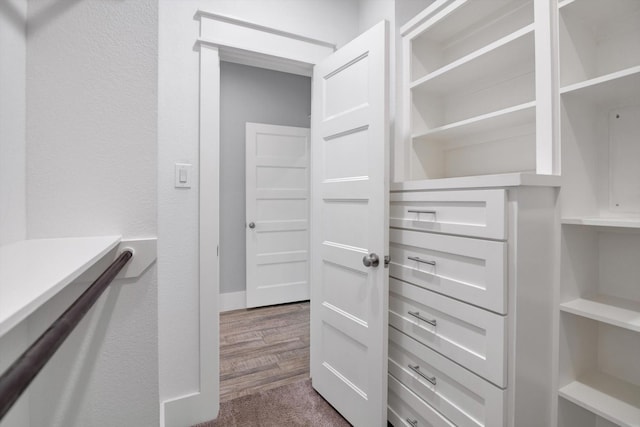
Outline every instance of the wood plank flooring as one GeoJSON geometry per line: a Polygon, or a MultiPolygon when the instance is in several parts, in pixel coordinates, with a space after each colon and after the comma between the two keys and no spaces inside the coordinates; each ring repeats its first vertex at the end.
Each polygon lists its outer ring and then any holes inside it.
{"type": "Polygon", "coordinates": [[[309,378],[309,302],[287,304],[251,309],[237,310],[220,314],[220,396],[221,402],[288,384],[309,378]]]}

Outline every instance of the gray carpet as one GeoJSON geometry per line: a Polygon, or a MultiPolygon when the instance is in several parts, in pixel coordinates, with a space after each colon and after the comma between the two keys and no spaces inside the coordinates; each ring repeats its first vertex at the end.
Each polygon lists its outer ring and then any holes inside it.
{"type": "Polygon", "coordinates": [[[346,427],[351,425],[337,412],[312,388],[310,379],[241,397],[221,403],[220,413],[216,420],[199,424],[193,427],[246,427],[250,426],[271,427],[346,427]]]}

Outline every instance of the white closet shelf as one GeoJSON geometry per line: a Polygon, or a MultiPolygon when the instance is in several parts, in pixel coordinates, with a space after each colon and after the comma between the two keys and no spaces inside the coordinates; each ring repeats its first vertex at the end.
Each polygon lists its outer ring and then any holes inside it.
{"type": "Polygon", "coordinates": [[[616,218],[594,217],[572,217],[570,218],[562,218],[562,224],[575,225],[580,225],[600,227],[634,228],[640,228],[640,218],[616,218]]]}
{"type": "Polygon", "coordinates": [[[439,93],[446,92],[459,87],[469,82],[470,78],[477,79],[478,76],[496,73],[512,64],[524,61],[534,56],[534,23],[527,26],[504,37],[442,67],[411,83],[409,89],[439,93]]]}
{"type": "Polygon", "coordinates": [[[559,391],[560,396],[620,426],[638,426],[640,421],[640,387],[634,385],[602,373],[596,372],[585,376],[563,387],[559,391]]]}
{"type": "Polygon", "coordinates": [[[561,187],[561,177],[557,175],[544,175],[532,173],[525,173],[517,172],[512,173],[472,176],[432,179],[414,180],[392,183],[390,187],[390,191],[415,191],[445,189],[485,188],[502,187],[536,186],[551,187],[561,187]]]}
{"type": "Polygon", "coordinates": [[[480,133],[492,131],[498,128],[508,128],[523,125],[528,123],[535,124],[535,110],[536,104],[534,100],[523,104],[484,114],[474,117],[428,130],[423,132],[412,135],[412,139],[426,139],[446,142],[480,133]]]}
{"type": "Polygon", "coordinates": [[[121,236],[100,236],[92,237],[24,240],[0,247],[0,336],[5,334],[91,267],[121,242],[121,236]]]}
{"type": "Polygon", "coordinates": [[[513,3],[497,1],[487,2],[480,2],[461,0],[448,5],[443,9],[442,5],[447,1],[436,1],[422,12],[405,24],[400,30],[403,37],[413,31],[425,34],[429,40],[446,45],[471,28],[481,25],[493,16],[500,15],[505,15],[514,10],[527,5],[527,2],[522,2],[514,8],[513,3]],[[422,27],[418,24],[423,22],[427,16],[432,16],[422,27]]]}
{"type": "Polygon", "coordinates": [[[560,94],[564,96],[579,96],[597,103],[614,103],[620,100],[635,98],[637,100],[640,96],[640,66],[634,66],[629,68],[573,84],[567,85],[560,89],[560,94]]]}
{"type": "Polygon", "coordinates": [[[604,295],[597,295],[586,298],[580,298],[560,304],[560,309],[565,312],[584,317],[634,331],[640,332],[640,303],[620,298],[604,295]]]}

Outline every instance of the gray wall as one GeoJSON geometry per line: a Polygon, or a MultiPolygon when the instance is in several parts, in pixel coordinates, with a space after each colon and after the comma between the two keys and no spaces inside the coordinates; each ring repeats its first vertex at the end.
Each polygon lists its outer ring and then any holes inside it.
{"type": "Polygon", "coordinates": [[[310,126],[311,88],[311,78],[241,65],[221,62],[221,164],[220,177],[221,181],[220,202],[220,293],[246,291],[245,254],[245,122],[253,122],[280,125],[306,127],[310,126]]]}

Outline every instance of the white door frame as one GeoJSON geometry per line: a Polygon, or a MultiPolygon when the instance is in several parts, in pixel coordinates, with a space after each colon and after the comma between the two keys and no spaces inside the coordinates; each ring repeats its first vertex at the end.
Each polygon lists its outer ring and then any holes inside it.
{"type": "Polygon", "coordinates": [[[200,56],[199,169],[199,343],[199,391],[178,398],[163,402],[164,427],[191,425],[216,418],[219,411],[219,271],[218,262],[210,262],[217,258],[219,239],[219,165],[220,126],[219,117],[220,95],[220,77],[219,64],[221,60],[307,76],[311,76],[315,64],[336,50],[335,44],[284,31],[228,16],[198,10],[195,17],[200,21],[200,35],[194,45],[200,56]]]}

